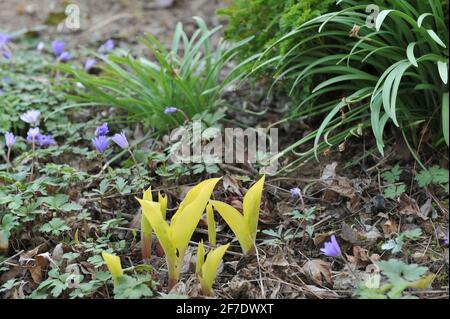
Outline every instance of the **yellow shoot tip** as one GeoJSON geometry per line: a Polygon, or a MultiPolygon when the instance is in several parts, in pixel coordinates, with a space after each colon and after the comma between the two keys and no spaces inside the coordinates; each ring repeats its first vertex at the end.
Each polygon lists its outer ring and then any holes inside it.
{"type": "Polygon", "coordinates": [[[114,281],[115,281],[119,280],[117,279],[123,276],[123,270],[121,264],[120,258],[117,256],[108,253],[104,251],[102,253],[102,257],[106,264],[111,274],[114,281]]]}

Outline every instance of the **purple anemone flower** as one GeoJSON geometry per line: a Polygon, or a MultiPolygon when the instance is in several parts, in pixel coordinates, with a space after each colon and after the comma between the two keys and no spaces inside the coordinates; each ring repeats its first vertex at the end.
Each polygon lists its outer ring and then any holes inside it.
{"type": "Polygon", "coordinates": [[[69,61],[72,57],[70,53],[66,51],[62,53],[58,58],[59,61],[64,63],[65,62],[69,61]]]}
{"type": "Polygon", "coordinates": [[[52,135],[45,135],[39,134],[37,137],[37,141],[40,146],[49,146],[55,144],[55,142],[52,135]]]}
{"type": "Polygon", "coordinates": [[[100,154],[102,154],[105,152],[109,145],[109,140],[106,136],[102,135],[101,135],[97,137],[95,137],[92,141],[93,145],[100,154]]]}
{"type": "Polygon", "coordinates": [[[84,70],[87,71],[88,71],[92,68],[97,64],[97,60],[93,58],[88,58],[85,63],[84,70]]]}
{"type": "Polygon", "coordinates": [[[100,136],[104,136],[108,134],[109,132],[108,123],[103,123],[103,124],[97,127],[95,133],[95,135],[96,137],[100,136]]]}
{"type": "Polygon", "coordinates": [[[123,149],[125,149],[129,147],[129,144],[124,131],[123,130],[121,134],[115,134],[112,139],[117,145],[123,149]]]}
{"type": "Polygon", "coordinates": [[[178,109],[175,107],[166,107],[164,111],[165,114],[172,114],[178,112],[178,109]]]}
{"type": "Polygon", "coordinates": [[[30,128],[27,134],[27,139],[29,142],[33,142],[37,141],[37,140],[40,135],[40,129],[36,127],[37,128],[30,128]]]}
{"type": "Polygon", "coordinates": [[[297,199],[299,196],[300,198],[301,192],[300,188],[296,187],[297,188],[292,188],[290,191],[292,200],[293,199],[297,199]]]}
{"type": "Polygon", "coordinates": [[[99,53],[103,54],[111,52],[114,49],[115,45],[114,41],[111,39],[110,39],[103,44],[102,44],[98,50],[99,53]]]}
{"type": "Polygon", "coordinates": [[[32,109],[34,110],[30,110],[21,115],[20,114],[20,119],[25,122],[31,125],[35,125],[39,123],[41,112],[37,110],[32,109]]]}
{"type": "Polygon", "coordinates": [[[6,132],[5,135],[5,140],[6,146],[10,149],[12,148],[15,143],[15,139],[16,141],[14,134],[9,132],[6,132]]]}
{"type": "Polygon", "coordinates": [[[59,58],[65,51],[65,44],[63,41],[55,40],[54,40],[51,45],[52,45],[52,49],[55,56],[59,58]]]}
{"type": "Polygon", "coordinates": [[[339,245],[334,234],[331,237],[331,242],[325,242],[324,247],[319,250],[326,256],[331,257],[339,257],[341,254],[341,250],[339,245]]]}
{"type": "Polygon", "coordinates": [[[4,33],[0,33],[0,49],[6,46],[11,40],[12,39],[10,35],[4,33]]]}
{"type": "Polygon", "coordinates": [[[449,230],[447,230],[444,235],[444,242],[446,246],[449,246],[449,230]]]}

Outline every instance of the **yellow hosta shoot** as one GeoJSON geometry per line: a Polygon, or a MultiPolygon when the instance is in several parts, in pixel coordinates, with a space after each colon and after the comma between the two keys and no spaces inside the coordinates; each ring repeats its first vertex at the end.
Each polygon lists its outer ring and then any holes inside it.
{"type": "Polygon", "coordinates": [[[227,249],[229,248],[230,244],[220,246],[216,249],[212,249],[208,254],[205,261],[204,258],[205,252],[203,242],[201,241],[198,247],[198,257],[196,269],[197,274],[202,288],[202,292],[204,295],[211,296],[212,294],[212,285],[217,275],[217,272],[221,261],[227,249]]]}
{"type": "Polygon", "coordinates": [[[117,256],[108,253],[104,251],[102,253],[102,257],[107,266],[107,267],[111,274],[114,282],[116,284],[119,278],[123,276],[123,270],[121,264],[120,258],[117,256]]]}
{"type": "Polygon", "coordinates": [[[212,205],[219,213],[235,234],[240,244],[244,254],[247,254],[253,251],[255,242],[259,217],[259,211],[261,199],[265,178],[264,175],[260,180],[253,185],[247,192],[244,197],[243,206],[243,214],[228,204],[218,201],[209,201],[212,205]]]}
{"type": "MultiPolygon", "coordinates": [[[[141,253],[143,259],[148,259],[151,257],[152,245],[152,228],[150,223],[147,218],[144,217],[144,214],[142,214],[141,223],[141,253]]],[[[165,220],[167,204],[167,198],[158,193],[158,201],[161,206],[161,212],[165,220]]],[[[143,200],[153,202],[152,193],[151,187],[144,191],[143,200]]]]}
{"type": "Polygon", "coordinates": [[[209,203],[207,206],[207,216],[208,236],[208,240],[211,246],[212,245],[214,248],[216,245],[216,226],[214,217],[214,213],[212,205],[209,203]]]}
{"type": "Polygon", "coordinates": [[[216,178],[203,181],[189,191],[184,200],[181,202],[177,211],[172,217],[170,225],[164,220],[162,212],[163,205],[144,199],[138,199],[142,208],[143,216],[148,220],[154,231],[165,253],[169,272],[169,290],[178,282],[186,249],[193,234],[201,218],[215,186],[221,178],[216,178]]]}

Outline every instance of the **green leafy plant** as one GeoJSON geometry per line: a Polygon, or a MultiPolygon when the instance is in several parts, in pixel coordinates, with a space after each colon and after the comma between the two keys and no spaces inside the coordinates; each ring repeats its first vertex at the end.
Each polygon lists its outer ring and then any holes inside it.
{"type": "Polygon", "coordinates": [[[406,298],[410,299],[415,297],[409,294],[404,294],[404,291],[409,288],[425,289],[430,285],[434,278],[433,273],[423,277],[428,270],[426,267],[422,267],[416,264],[412,264],[408,265],[401,261],[396,259],[391,259],[388,261],[381,261],[377,264],[382,274],[374,274],[368,279],[360,285],[357,291],[357,295],[362,299],[393,299],[406,298]]]}
{"type": "Polygon", "coordinates": [[[137,120],[143,120],[152,127],[162,131],[176,127],[186,120],[186,116],[190,118],[197,114],[205,114],[224,104],[221,98],[226,87],[232,82],[238,79],[243,75],[239,66],[228,74],[222,81],[221,77],[224,67],[237,53],[237,49],[248,41],[244,41],[231,45],[221,40],[214,51],[211,37],[218,32],[220,27],[209,30],[202,18],[194,17],[198,27],[190,39],[186,34],[181,23],[177,25],[170,50],[166,49],[161,42],[148,33],[140,40],[149,50],[157,61],[153,62],[142,57],[135,59],[131,53],[125,55],[111,54],[106,57],[98,56],[104,62],[99,66],[103,71],[100,76],[91,75],[81,70],[65,65],[61,65],[60,69],[74,77],[74,82],[81,82],[88,90],[80,92],[82,104],[97,105],[108,105],[124,109],[137,120]],[[177,108],[182,111],[175,114],[165,114],[165,109],[170,106],[177,108]]]}
{"type": "Polygon", "coordinates": [[[418,183],[420,187],[425,187],[431,184],[441,185],[448,194],[449,191],[449,172],[447,169],[441,168],[437,166],[430,167],[432,168],[422,170],[415,178],[418,183]]]}
{"type": "Polygon", "coordinates": [[[403,193],[406,191],[406,185],[403,183],[397,183],[400,179],[401,175],[403,171],[397,163],[391,170],[390,170],[383,173],[382,176],[385,181],[390,184],[385,190],[384,193],[385,198],[389,199],[393,199],[398,197],[403,193]]]}
{"type": "Polygon", "coordinates": [[[402,249],[406,239],[412,240],[416,240],[419,239],[422,234],[422,232],[420,228],[416,228],[416,229],[403,232],[400,234],[394,239],[392,239],[382,245],[382,249],[386,250],[390,250],[393,254],[400,252],[402,249]]]}
{"type": "Polygon", "coordinates": [[[44,233],[47,233],[54,236],[58,236],[62,233],[71,230],[71,229],[65,222],[65,221],[59,218],[53,218],[52,220],[45,224],[40,227],[39,230],[44,233]]]}
{"type": "MultiPolygon", "coordinates": [[[[371,128],[379,151],[383,155],[385,146],[384,133],[389,124],[415,140],[418,126],[422,125],[432,132],[434,147],[441,147],[448,143],[448,109],[448,25],[441,0],[387,1],[383,0],[367,1],[349,1],[338,1],[342,10],[327,13],[304,23],[281,37],[263,52],[270,56],[275,49],[278,53],[270,62],[275,70],[275,82],[288,79],[292,80],[291,95],[312,81],[314,85],[310,95],[291,108],[287,120],[303,120],[319,117],[323,119],[320,127],[283,150],[273,160],[279,159],[292,151],[296,151],[307,142],[314,141],[314,148],[303,151],[297,160],[291,162],[285,169],[293,169],[303,160],[315,157],[334,146],[341,145],[351,136],[361,136],[365,128],[371,128]],[[373,27],[365,23],[370,17],[365,12],[368,5],[377,5],[381,9],[373,27]],[[279,49],[287,41],[293,44],[283,53],[279,49]]],[[[254,71],[267,67],[268,62],[262,57],[254,67],[254,71]]]]}

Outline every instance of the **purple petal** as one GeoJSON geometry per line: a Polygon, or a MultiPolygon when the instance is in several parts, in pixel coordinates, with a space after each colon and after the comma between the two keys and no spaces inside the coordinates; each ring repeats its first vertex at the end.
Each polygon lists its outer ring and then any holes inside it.
{"type": "Polygon", "coordinates": [[[52,49],[55,56],[59,58],[63,53],[65,49],[65,42],[56,40],[52,42],[52,49]]]}

